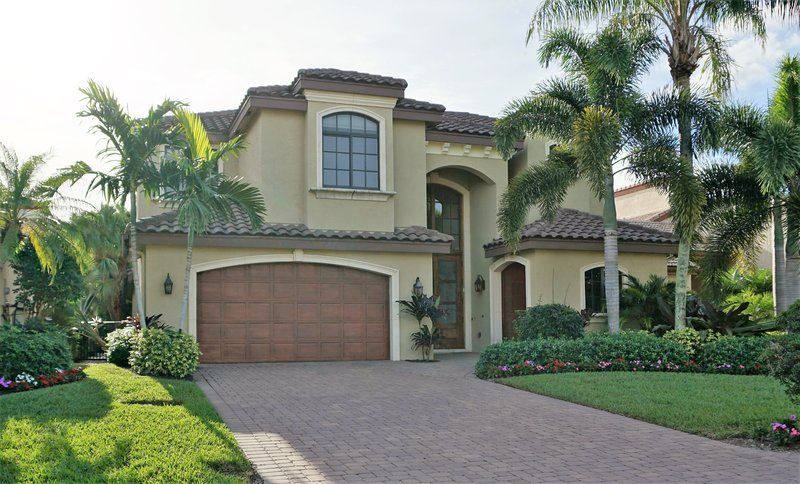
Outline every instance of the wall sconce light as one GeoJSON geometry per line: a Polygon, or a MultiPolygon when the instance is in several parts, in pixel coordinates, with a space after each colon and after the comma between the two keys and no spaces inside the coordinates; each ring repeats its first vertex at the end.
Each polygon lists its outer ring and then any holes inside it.
{"type": "Polygon", "coordinates": [[[486,283],[484,278],[480,275],[478,275],[474,283],[475,292],[479,293],[483,292],[486,288],[486,283]]]}
{"type": "Polygon", "coordinates": [[[171,295],[173,290],[173,285],[174,285],[169,273],[168,273],[164,282],[164,293],[167,295],[171,295]]]}
{"type": "Polygon", "coordinates": [[[422,283],[421,282],[419,277],[417,277],[412,287],[413,291],[413,294],[417,296],[422,296],[424,287],[422,283]]]}

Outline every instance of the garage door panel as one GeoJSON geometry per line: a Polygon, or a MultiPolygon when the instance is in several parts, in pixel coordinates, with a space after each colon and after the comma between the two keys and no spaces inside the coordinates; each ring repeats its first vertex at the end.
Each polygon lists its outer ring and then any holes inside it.
{"type": "Polygon", "coordinates": [[[387,359],[389,355],[389,302],[388,277],[351,268],[301,263],[276,263],[247,265],[202,272],[198,275],[197,331],[204,362],[241,362],[387,359]]]}
{"type": "Polygon", "coordinates": [[[296,321],[296,304],[291,302],[282,302],[273,304],[273,320],[280,323],[287,322],[292,322],[296,321]]]}
{"type": "Polygon", "coordinates": [[[296,313],[298,322],[307,322],[314,321],[316,322],[320,320],[320,308],[319,304],[315,303],[298,303],[296,313]]]}
{"type": "Polygon", "coordinates": [[[342,304],[342,320],[350,322],[364,322],[366,319],[366,312],[364,304],[342,304]]]}
{"type": "Polygon", "coordinates": [[[277,323],[272,325],[272,340],[277,343],[294,343],[296,336],[296,325],[293,323],[277,323]]]}
{"type": "Polygon", "coordinates": [[[253,322],[268,322],[272,320],[271,305],[267,303],[261,303],[247,302],[247,320],[253,322]]]}
{"type": "Polygon", "coordinates": [[[320,337],[319,325],[315,323],[313,324],[301,324],[296,325],[296,335],[297,341],[319,341],[320,337]]]}
{"type": "Polygon", "coordinates": [[[247,336],[248,340],[269,340],[271,337],[271,325],[264,323],[250,323],[247,327],[247,336]]]}

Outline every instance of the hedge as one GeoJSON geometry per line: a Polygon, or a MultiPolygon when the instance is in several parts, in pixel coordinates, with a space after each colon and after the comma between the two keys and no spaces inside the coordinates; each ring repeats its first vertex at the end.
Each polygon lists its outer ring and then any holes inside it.
{"type": "Polygon", "coordinates": [[[66,333],[58,330],[35,331],[27,330],[11,324],[0,324],[0,377],[13,378],[20,374],[25,373],[32,375],[50,374],[59,369],[65,370],[70,368],[73,364],[71,352],[66,333]]]}
{"type": "Polygon", "coordinates": [[[693,356],[686,345],[642,331],[611,335],[603,333],[589,333],[582,339],[569,340],[549,338],[525,341],[507,341],[489,346],[481,353],[475,368],[476,375],[481,378],[491,378],[524,374],[565,371],[606,371],[617,370],[640,371],[684,371],[741,374],[768,374],[767,351],[775,342],[782,341],[787,336],[756,336],[746,337],[722,336],[701,345],[693,356]]]}

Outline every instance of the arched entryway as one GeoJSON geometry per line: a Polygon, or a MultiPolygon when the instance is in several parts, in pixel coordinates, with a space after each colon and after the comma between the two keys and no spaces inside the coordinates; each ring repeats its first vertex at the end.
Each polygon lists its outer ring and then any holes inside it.
{"type": "Polygon", "coordinates": [[[443,185],[430,183],[427,190],[427,203],[428,227],[452,236],[453,242],[450,254],[433,254],[433,293],[440,298],[440,307],[447,312],[439,325],[442,337],[437,349],[465,349],[464,312],[464,224],[462,195],[455,190],[443,185]]]}
{"type": "Polygon", "coordinates": [[[502,311],[502,335],[503,339],[512,339],[515,335],[513,323],[518,311],[523,311],[526,307],[526,281],[525,267],[521,264],[517,262],[511,262],[501,271],[502,311]]]}

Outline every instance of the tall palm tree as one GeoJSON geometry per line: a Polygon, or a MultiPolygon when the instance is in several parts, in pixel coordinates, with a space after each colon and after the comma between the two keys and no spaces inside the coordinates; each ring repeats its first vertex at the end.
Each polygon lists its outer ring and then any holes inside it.
{"type": "Polygon", "coordinates": [[[88,190],[101,189],[107,200],[114,200],[123,204],[129,202],[130,258],[134,281],[135,309],[143,324],[145,319],[143,298],[138,263],[139,259],[136,228],[137,212],[137,197],[140,191],[153,194],[157,189],[155,157],[160,147],[171,142],[174,128],[166,128],[165,117],[180,107],[181,103],[167,99],[157,106],[150,108],[146,116],[139,118],[131,116],[109,89],[90,80],[87,86],[79,91],[85,96],[86,108],[78,113],[79,117],[91,119],[95,123],[91,129],[105,138],[105,147],[97,154],[101,158],[113,162],[114,168],[108,173],[92,169],[86,162],[80,161],[63,172],[74,182],[85,176],[93,177],[88,190]]]}
{"type": "Polygon", "coordinates": [[[620,328],[617,223],[614,192],[614,171],[624,169],[626,162],[636,175],[669,192],[671,201],[676,194],[695,204],[677,214],[678,229],[683,230],[687,223],[691,226],[699,215],[701,196],[698,184],[693,182],[690,167],[675,154],[674,139],[661,129],[661,122],[652,114],[662,109],[643,98],[636,85],[656,55],[657,41],[651,30],[620,23],[613,23],[595,36],[589,37],[570,29],[557,29],[547,33],[540,48],[540,61],[546,65],[555,60],[559,61],[567,74],[567,79],[555,79],[542,84],[528,97],[511,103],[495,126],[497,145],[507,159],[514,153],[514,146],[521,137],[532,134],[547,137],[559,143],[544,162],[533,166],[512,180],[501,202],[497,224],[503,237],[513,248],[519,242],[519,231],[532,205],[538,205],[546,218],[552,218],[563,202],[567,189],[579,180],[585,181],[595,196],[604,202],[603,214],[606,304],[610,331],[615,334],[620,328]],[[684,173],[683,177],[664,176],[670,172],[684,173]]]}
{"type": "MultiPolygon", "coordinates": [[[[718,29],[725,26],[751,31],[758,38],[764,41],[766,34],[763,12],[756,1],[744,0],[545,0],[532,17],[528,34],[529,41],[537,31],[545,31],[559,25],[577,23],[622,14],[632,21],[642,21],[656,25],[659,33],[659,48],[666,55],[674,88],[685,95],[691,93],[691,78],[703,62],[703,70],[708,72],[712,90],[721,95],[729,90],[731,79],[730,69],[732,61],[726,49],[726,43],[718,29]]],[[[681,237],[677,264],[675,300],[675,328],[685,327],[685,318],[688,272],[693,232],[688,231],[681,237]]],[[[677,126],[680,138],[679,154],[692,164],[694,157],[692,138],[692,120],[689,111],[683,110],[678,113],[677,126]]],[[[768,7],[794,13],[798,4],[798,0],[764,0],[764,4],[768,7]]]]}
{"type": "Polygon", "coordinates": [[[714,166],[704,172],[702,178],[709,195],[709,205],[703,226],[708,238],[701,264],[704,278],[712,288],[717,287],[717,280],[736,256],[755,246],[764,230],[773,223],[773,294],[776,311],[781,312],[800,297],[800,279],[797,272],[797,252],[800,245],[800,202],[800,124],[796,121],[800,108],[800,58],[788,56],[781,61],[776,80],[776,89],[768,110],[742,105],[727,107],[722,118],[723,148],[740,157],[741,165],[736,167],[714,166]]]}
{"type": "Polygon", "coordinates": [[[249,220],[252,227],[259,227],[263,222],[263,216],[266,210],[264,200],[259,190],[237,177],[230,177],[220,172],[219,165],[231,156],[239,153],[243,148],[243,140],[237,137],[212,147],[200,117],[188,111],[178,109],[175,113],[179,137],[177,144],[179,151],[173,156],[168,157],[161,163],[161,177],[163,185],[162,198],[168,205],[176,209],[179,223],[187,229],[187,250],[180,324],[180,328],[185,329],[193,248],[196,237],[205,233],[211,223],[215,221],[226,221],[235,217],[237,209],[244,213],[249,220]]]}
{"type": "Polygon", "coordinates": [[[59,225],[53,212],[63,209],[75,208],[74,201],[59,194],[58,190],[64,181],[62,176],[42,177],[41,172],[46,160],[45,155],[35,155],[21,162],[13,150],[0,143],[0,264],[3,264],[13,257],[25,239],[29,239],[43,268],[51,274],[57,270],[59,251],[52,244],[58,244],[59,225]]]}
{"type": "Polygon", "coordinates": [[[123,320],[124,291],[129,265],[129,255],[125,241],[125,232],[129,219],[128,213],[124,206],[119,204],[113,205],[105,204],[95,211],[87,211],[72,217],[65,225],[66,238],[73,249],[91,295],[92,304],[103,316],[116,320],[123,320]]]}

